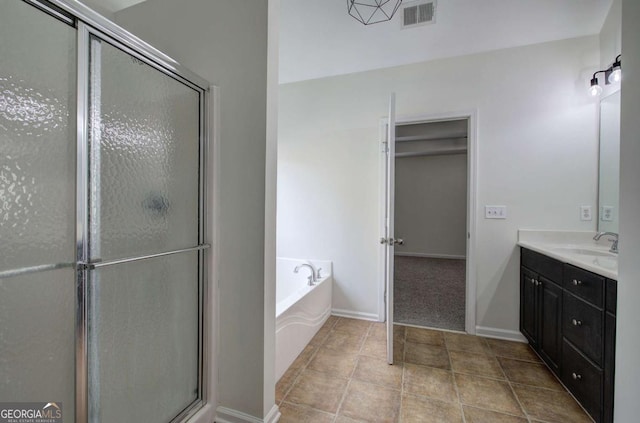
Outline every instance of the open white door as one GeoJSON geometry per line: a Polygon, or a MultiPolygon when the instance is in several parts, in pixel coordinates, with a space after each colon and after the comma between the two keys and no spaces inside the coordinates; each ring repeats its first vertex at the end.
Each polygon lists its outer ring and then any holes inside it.
{"type": "Polygon", "coordinates": [[[392,93],[389,101],[389,110],[386,139],[386,187],[385,191],[386,205],[386,213],[385,236],[382,240],[385,250],[385,291],[387,342],[387,359],[389,364],[393,364],[394,352],[393,339],[393,320],[394,266],[394,248],[396,241],[394,237],[394,206],[395,202],[394,198],[395,188],[395,125],[395,93],[392,93]]]}

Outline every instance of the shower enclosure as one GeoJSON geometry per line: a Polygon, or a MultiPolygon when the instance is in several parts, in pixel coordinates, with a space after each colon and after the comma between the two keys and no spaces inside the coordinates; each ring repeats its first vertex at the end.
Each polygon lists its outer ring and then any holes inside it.
{"type": "Polygon", "coordinates": [[[202,375],[206,364],[204,311],[207,286],[205,233],[206,81],[180,67],[174,61],[74,1],[0,0],[0,403],[54,403],[62,412],[63,422],[165,422],[185,420],[203,405],[207,384],[202,375]]]}

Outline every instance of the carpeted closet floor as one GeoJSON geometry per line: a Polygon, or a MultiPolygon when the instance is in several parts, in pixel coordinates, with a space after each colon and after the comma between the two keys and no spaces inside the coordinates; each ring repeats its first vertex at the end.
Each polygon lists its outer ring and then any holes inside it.
{"type": "Polygon", "coordinates": [[[394,305],[394,322],[398,324],[405,324],[450,330],[465,331],[465,275],[466,259],[442,259],[414,257],[395,256],[394,305]]]}

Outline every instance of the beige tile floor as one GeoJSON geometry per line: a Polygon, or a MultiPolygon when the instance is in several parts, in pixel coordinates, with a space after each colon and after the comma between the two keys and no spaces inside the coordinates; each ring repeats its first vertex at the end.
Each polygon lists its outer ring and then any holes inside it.
{"type": "Polygon", "coordinates": [[[526,344],[488,339],[463,334],[399,326],[395,327],[395,365],[386,364],[385,324],[332,316],[283,376],[276,386],[276,399],[282,414],[281,423],[346,423],[369,422],[434,423],[572,423],[592,422],[589,418],[526,344]]]}

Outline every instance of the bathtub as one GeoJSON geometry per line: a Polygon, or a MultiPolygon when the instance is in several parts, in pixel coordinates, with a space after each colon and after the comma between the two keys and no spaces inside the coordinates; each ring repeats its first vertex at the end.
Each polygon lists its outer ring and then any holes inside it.
{"type": "Polygon", "coordinates": [[[332,263],[329,261],[277,258],[276,275],[276,378],[278,381],[288,368],[322,326],[331,314],[332,294],[332,263]],[[298,274],[294,274],[294,269],[297,265],[310,262],[317,268],[321,268],[321,279],[313,286],[308,286],[309,268],[302,268],[298,274]]]}

